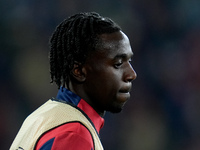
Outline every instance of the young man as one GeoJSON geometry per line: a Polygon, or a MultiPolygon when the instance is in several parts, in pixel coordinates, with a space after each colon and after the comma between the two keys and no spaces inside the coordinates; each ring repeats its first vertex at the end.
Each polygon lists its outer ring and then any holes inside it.
{"type": "Polygon", "coordinates": [[[126,102],[130,98],[131,82],[136,78],[136,74],[130,63],[133,53],[127,36],[123,33],[118,25],[110,19],[103,17],[98,14],[93,12],[83,13],[74,15],[63,21],[56,29],[50,41],[51,45],[50,58],[50,71],[52,82],[56,83],[60,89],[56,98],[52,98],[31,114],[24,122],[11,147],[11,150],[22,149],[26,150],[30,149],[43,150],[95,150],[102,150],[103,148],[99,138],[99,132],[102,127],[104,122],[103,116],[106,110],[115,113],[120,112],[126,102]]]}

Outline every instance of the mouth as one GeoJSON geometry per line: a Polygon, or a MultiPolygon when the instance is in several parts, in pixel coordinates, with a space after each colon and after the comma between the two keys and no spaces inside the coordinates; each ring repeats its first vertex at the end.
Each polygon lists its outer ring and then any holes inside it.
{"type": "Polygon", "coordinates": [[[130,97],[130,89],[132,88],[123,88],[119,90],[118,94],[119,102],[121,103],[125,103],[130,97]]]}
{"type": "Polygon", "coordinates": [[[119,93],[129,94],[131,92],[128,90],[120,90],[119,93]]]}
{"type": "Polygon", "coordinates": [[[127,84],[129,85],[121,86],[123,87],[119,89],[118,94],[119,101],[124,103],[125,102],[130,98],[130,93],[132,85],[133,84],[127,84]]]}
{"type": "Polygon", "coordinates": [[[131,86],[127,87],[125,87],[119,90],[119,93],[130,94],[131,88],[131,86]]]}

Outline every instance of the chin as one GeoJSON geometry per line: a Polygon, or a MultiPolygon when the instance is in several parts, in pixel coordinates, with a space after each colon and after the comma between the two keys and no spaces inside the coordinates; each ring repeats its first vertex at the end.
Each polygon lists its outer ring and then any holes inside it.
{"type": "Polygon", "coordinates": [[[109,112],[114,113],[120,113],[122,110],[122,108],[117,108],[119,109],[114,109],[108,110],[109,112]]]}
{"type": "Polygon", "coordinates": [[[123,109],[125,103],[120,103],[122,104],[115,104],[108,108],[107,111],[111,112],[112,113],[120,113],[123,109]]]}

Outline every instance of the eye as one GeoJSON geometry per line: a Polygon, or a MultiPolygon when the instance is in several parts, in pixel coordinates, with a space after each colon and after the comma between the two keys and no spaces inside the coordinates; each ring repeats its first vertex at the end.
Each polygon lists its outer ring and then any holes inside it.
{"type": "Polygon", "coordinates": [[[115,64],[114,63],[114,68],[118,69],[122,66],[123,62],[119,62],[115,64]]]}

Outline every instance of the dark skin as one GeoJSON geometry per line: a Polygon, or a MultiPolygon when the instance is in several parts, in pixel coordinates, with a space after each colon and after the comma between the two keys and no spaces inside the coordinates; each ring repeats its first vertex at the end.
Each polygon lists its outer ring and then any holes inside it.
{"type": "Polygon", "coordinates": [[[84,64],[82,65],[79,63],[74,64],[74,67],[71,73],[73,80],[71,80],[69,86],[71,91],[77,94],[93,107],[96,111],[98,113],[102,116],[104,115],[105,111],[109,111],[115,113],[120,112],[127,101],[130,97],[130,92],[132,84],[131,82],[137,77],[136,73],[130,64],[131,58],[133,54],[129,41],[128,37],[121,31],[109,34],[104,34],[100,35],[101,42],[97,47],[96,51],[89,55],[84,64]],[[73,82],[77,80],[79,82],[73,82]]]}

